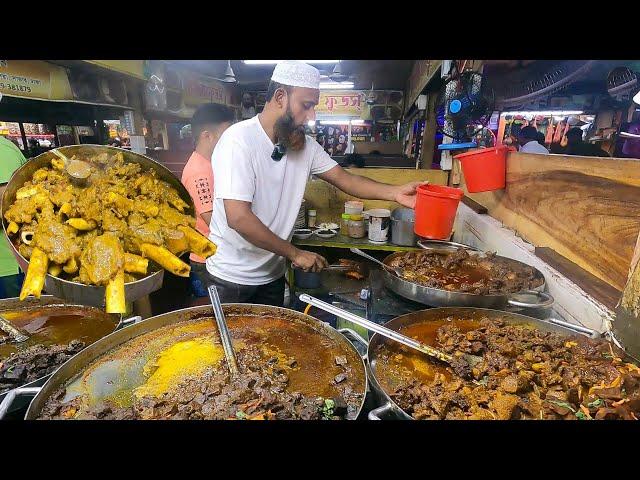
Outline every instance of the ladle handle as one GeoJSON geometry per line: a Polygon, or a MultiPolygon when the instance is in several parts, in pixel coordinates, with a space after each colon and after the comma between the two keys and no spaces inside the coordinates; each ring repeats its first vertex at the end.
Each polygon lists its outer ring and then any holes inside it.
{"type": "Polygon", "coordinates": [[[377,259],[369,255],[361,250],[357,248],[350,248],[350,251],[367,259],[382,266],[385,269],[393,271],[393,269],[377,259]]]}
{"type": "Polygon", "coordinates": [[[307,294],[301,294],[299,297],[302,302],[312,305],[327,312],[345,319],[355,324],[412,348],[450,364],[452,357],[406,336],[375,323],[311,296],[307,294]]]}
{"type": "Polygon", "coordinates": [[[239,372],[237,361],[232,345],[231,340],[220,299],[216,286],[211,284],[208,289],[214,312],[216,322],[223,347],[226,360],[232,377],[237,376],[239,372]]]}

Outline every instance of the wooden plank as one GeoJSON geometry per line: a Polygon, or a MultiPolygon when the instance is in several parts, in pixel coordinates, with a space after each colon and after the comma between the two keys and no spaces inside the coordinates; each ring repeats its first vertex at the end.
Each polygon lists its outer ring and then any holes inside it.
{"type": "Polygon", "coordinates": [[[503,256],[521,261],[536,268],[541,271],[545,278],[548,292],[554,297],[553,314],[569,322],[585,326],[601,332],[610,331],[614,317],[614,311],[603,304],[590,295],[568,278],[535,255],[533,246],[517,236],[513,231],[504,227],[502,223],[489,215],[479,215],[465,205],[460,204],[454,225],[455,234],[452,240],[476,247],[486,251],[494,251],[503,256]]]}
{"type": "Polygon", "coordinates": [[[474,211],[479,214],[486,214],[488,213],[488,209],[482,205],[465,195],[462,199],[462,202],[474,211]]]}
{"type": "Polygon", "coordinates": [[[616,319],[614,325],[614,330],[616,337],[632,355],[640,356],[640,234],[636,242],[632,260],[629,271],[628,280],[619,304],[616,309],[616,319]]]}
{"type": "MultiPolygon", "coordinates": [[[[344,202],[356,198],[346,194],[323,180],[317,178],[310,180],[307,184],[304,197],[308,208],[313,208],[317,210],[317,222],[338,222],[344,210],[344,202]]],[[[432,170],[369,168],[360,169],[354,168],[350,172],[370,178],[377,181],[395,185],[399,185],[413,181],[428,181],[433,184],[446,185],[447,179],[447,173],[440,170],[432,170]]],[[[376,200],[364,200],[365,209],[384,208],[392,210],[400,206],[395,202],[376,200]]]]}
{"type": "Polygon", "coordinates": [[[623,292],[615,288],[575,264],[548,247],[535,247],[535,254],[559,272],[572,281],[590,295],[612,310],[614,310],[623,292]]]}
{"type": "Polygon", "coordinates": [[[412,70],[408,79],[407,83],[405,99],[405,116],[415,102],[417,97],[425,87],[435,76],[436,72],[439,72],[439,68],[442,64],[442,60],[416,60],[413,65],[412,70]]]}
{"type": "Polygon", "coordinates": [[[488,208],[489,214],[532,244],[548,247],[619,290],[623,290],[637,237],[640,230],[640,160],[627,159],[510,153],[507,159],[507,188],[501,191],[469,194],[466,189],[463,174],[460,185],[471,199],[488,208]]]}

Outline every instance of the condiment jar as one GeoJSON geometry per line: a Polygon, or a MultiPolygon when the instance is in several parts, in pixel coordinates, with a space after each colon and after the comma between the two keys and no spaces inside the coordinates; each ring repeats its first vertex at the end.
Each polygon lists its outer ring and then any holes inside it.
{"type": "Polygon", "coordinates": [[[345,213],[341,215],[341,217],[340,234],[345,236],[349,235],[348,231],[350,215],[345,213]]]}
{"type": "Polygon", "coordinates": [[[362,215],[354,214],[355,215],[350,215],[350,217],[348,225],[348,229],[349,237],[354,238],[361,238],[365,237],[365,229],[363,217],[362,215]]]}
{"type": "Polygon", "coordinates": [[[314,228],[316,224],[316,210],[308,210],[308,227],[310,228],[314,228]]]}

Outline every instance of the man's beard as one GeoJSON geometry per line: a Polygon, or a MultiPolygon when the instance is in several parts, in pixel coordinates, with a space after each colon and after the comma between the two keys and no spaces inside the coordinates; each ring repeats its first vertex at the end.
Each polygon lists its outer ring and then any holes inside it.
{"type": "Polygon", "coordinates": [[[288,111],[276,121],[274,128],[276,136],[278,142],[288,150],[294,151],[301,150],[305,144],[305,134],[303,125],[296,127],[293,118],[289,109],[286,110],[288,111]]]}

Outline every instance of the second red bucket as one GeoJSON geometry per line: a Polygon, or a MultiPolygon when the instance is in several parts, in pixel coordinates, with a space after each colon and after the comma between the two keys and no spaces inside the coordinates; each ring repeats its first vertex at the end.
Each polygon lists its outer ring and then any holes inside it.
{"type": "Polygon", "coordinates": [[[493,148],[485,148],[478,150],[457,155],[454,157],[460,160],[468,192],[473,193],[499,190],[505,188],[506,176],[506,158],[509,147],[501,145],[493,148]]]}
{"type": "Polygon", "coordinates": [[[415,209],[415,223],[414,230],[417,235],[424,238],[431,239],[448,240],[452,232],[453,225],[460,200],[464,194],[463,190],[445,186],[428,184],[418,186],[415,209]]]}

